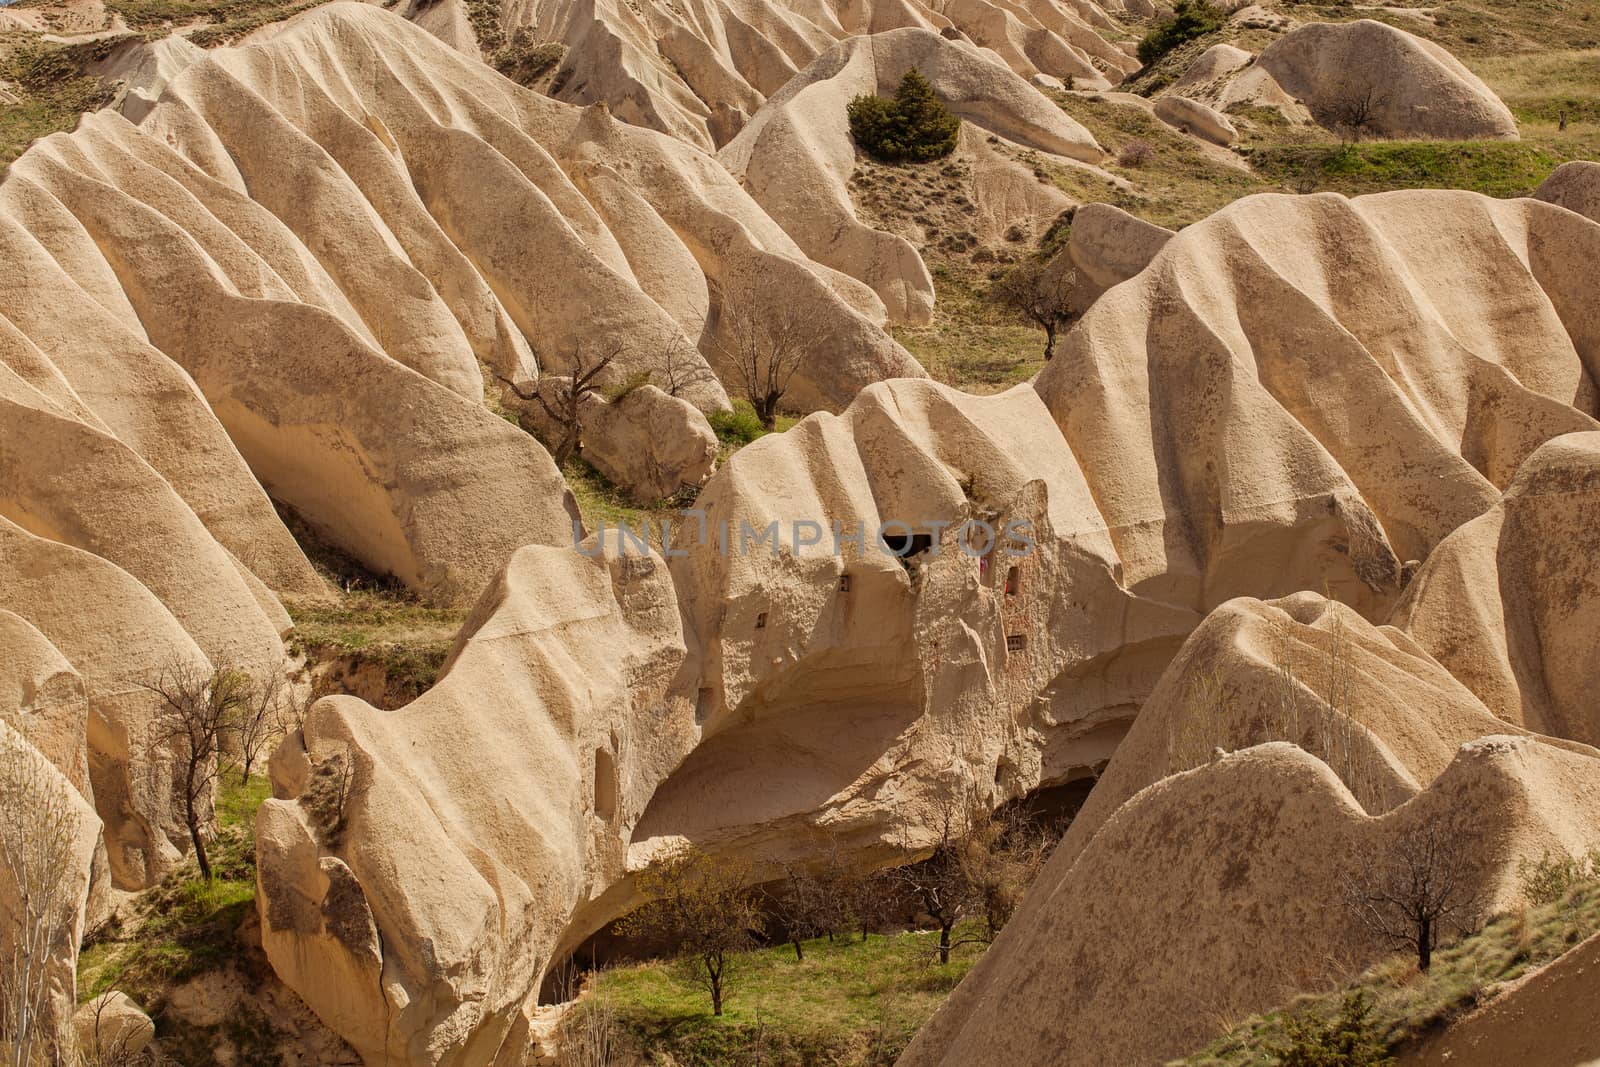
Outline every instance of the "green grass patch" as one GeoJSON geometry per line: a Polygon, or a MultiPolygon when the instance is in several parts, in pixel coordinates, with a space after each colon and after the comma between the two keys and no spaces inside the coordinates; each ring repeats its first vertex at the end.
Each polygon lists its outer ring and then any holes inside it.
{"type": "Polygon", "coordinates": [[[285,599],[295,625],[290,637],[291,652],[305,656],[311,665],[342,659],[344,670],[354,673],[375,668],[383,672],[386,689],[381,702],[388,707],[402,706],[432,687],[437,680],[467,613],[463,607],[431,607],[403,589],[351,589],[332,600],[308,601],[285,599]]]}
{"type": "MultiPolygon", "coordinates": [[[[1573,886],[1559,900],[1495,918],[1478,932],[1436,952],[1429,973],[1417,972],[1414,954],[1397,955],[1365,971],[1348,989],[1365,991],[1372,1000],[1371,1022],[1377,1035],[1390,1050],[1400,1051],[1496,994],[1497,987],[1555,959],[1600,930],[1600,883],[1588,881],[1573,886]]],[[[1196,1055],[1180,1062],[1198,1067],[1262,1067],[1279,1062],[1271,1049],[1285,1043],[1285,1017],[1310,1011],[1327,1018],[1337,1015],[1345,990],[1300,998],[1285,1008],[1249,1019],[1196,1055]]]]}
{"type": "Polygon", "coordinates": [[[1408,188],[1445,188],[1466,189],[1497,197],[1527,196],[1566,158],[1563,153],[1527,141],[1417,142],[1374,141],[1354,144],[1263,147],[1252,151],[1251,161],[1262,177],[1299,192],[1333,191],[1351,195],[1408,188]]]}
{"type": "Polygon", "coordinates": [[[255,876],[253,827],[255,811],[270,792],[263,776],[256,776],[245,786],[230,774],[218,798],[219,829],[209,848],[215,878],[206,883],[189,863],[172,872],[162,883],[140,894],[133,903],[131,917],[125,922],[90,934],[78,960],[78,995],[81,1003],[113,988],[123,991],[158,1018],[167,990],[195,976],[225,967],[243,952],[238,933],[254,906],[255,876]]]}
{"type": "Polygon", "coordinates": [[[933,322],[924,326],[893,326],[892,335],[939,381],[971,392],[985,393],[998,392],[1029,379],[1043,367],[1044,333],[985,295],[991,282],[1007,268],[997,263],[974,265],[935,253],[925,254],[935,283],[936,299],[933,322]]]}
{"type": "Polygon", "coordinates": [[[601,971],[593,994],[615,1017],[626,1042],[658,1064],[670,1061],[688,1067],[749,1063],[759,1048],[759,1063],[776,1067],[852,1067],[891,1064],[980,956],[978,948],[965,947],[944,967],[934,962],[937,934],[911,933],[806,941],[804,962],[797,962],[790,946],[775,946],[740,955],[723,1017],[712,1016],[708,994],[683,978],[679,966],[658,962],[601,971]]]}

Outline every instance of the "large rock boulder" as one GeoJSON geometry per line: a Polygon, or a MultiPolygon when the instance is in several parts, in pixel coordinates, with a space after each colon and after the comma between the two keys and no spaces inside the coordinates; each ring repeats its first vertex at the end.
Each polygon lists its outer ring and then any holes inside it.
{"type": "Polygon", "coordinates": [[[121,1062],[128,1058],[138,1056],[154,1038],[154,1024],[132,999],[120,991],[113,990],[96,997],[80,1006],[72,1018],[80,1052],[90,1063],[121,1062]]]}
{"type": "Polygon", "coordinates": [[[1533,194],[1534,198],[1567,208],[1600,223],[1600,163],[1582,160],[1565,163],[1555,169],[1533,194]]]}
{"type": "Polygon", "coordinates": [[[1238,130],[1225,115],[1204,103],[1190,98],[1169,93],[1159,98],[1154,106],[1154,114],[1165,123],[1221,146],[1231,145],[1238,137],[1238,130]]]}
{"type": "Polygon", "coordinates": [[[1347,23],[1313,23],[1296,28],[1267,46],[1256,62],[1289,93],[1304,103],[1318,122],[1331,128],[1349,128],[1379,137],[1457,140],[1479,139],[1514,140],[1519,136],[1514,117],[1493,91],[1442,47],[1384,23],[1365,19],[1347,23]]]}
{"type": "MultiPolygon", "coordinates": [[[[686,401],[647,383],[633,388],[614,400],[595,392],[586,392],[579,398],[580,456],[594,466],[608,481],[626,491],[638,504],[654,504],[686,487],[699,488],[713,471],[719,451],[718,437],[703,413],[686,401]]],[[[570,378],[551,375],[538,382],[504,387],[501,402],[520,412],[520,422],[554,447],[566,432],[564,403],[571,390],[570,378]],[[542,387],[560,419],[538,399],[525,399],[542,387]]]]}

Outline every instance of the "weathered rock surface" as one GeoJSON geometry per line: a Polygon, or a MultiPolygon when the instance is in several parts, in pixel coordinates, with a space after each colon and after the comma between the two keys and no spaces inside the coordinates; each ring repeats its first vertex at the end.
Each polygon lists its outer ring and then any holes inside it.
{"type": "Polygon", "coordinates": [[[846,112],[850,100],[864,92],[892,96],[902,76],[914,66],[921,71],[954,114],[986,133],[1037,151],[1093,162],[1104,155],[1092,136],[1031,85],[973,46],[923,29],[909,28],[848,39],[834,46],[785,84],[717,156],[809,256],[872,287],[894,321],[926,323],[931,315],[934,297],[931,277],[917,250],[904,238],[875,229],[857,220],[847,185],[857,163],[846,112]]]}
{"type": "Polygon", "coordinates": [[[262,807],[257,836],[263,944],[276,972],[370,1064],[481,1064],[527,1040],[519,1020],[569,923],[585,922],[597,896],[623,873],[626,838],[658,783],[694,744],[692,705],[670,694],[686,652],[670,579],[660,557],[532,546],[519,551],[477,605],[439,684],[405,709],[384,713],[348,696],[323,699],[271,762],[275,797],[262,807]]]}
{"type": "MultiPolygon", "coordinates": [[[[35,982],[41,998],[28,1006],[43,1011],[32,1030],[40,1062],[49,1062],[53,1054],[68,1062],[74,1054],[73,1011],[76,1004],[76,963],[91,906],[101,911],[105,887],[100,821],[77,788],[4,717],[0,717],[0,840],[5,862],[0,864],[0,951],[7,962],[8,981],[20,974],[35,982]]],[[[8,1040],[8,1053],[17,1048],[8,1040]]]]}
{"type": "Polygon", "coordinates": [[[1283,89],[1265,67],[1258,64],[1253,54],[1232,44],[1223,43],[1212,46],[1199,56],[1167,90],[1208,105],[1219,112],[1226,113],[1235,108],[1260,107],[1276,111],[1289,122],[1306,123],[1313,121],[1310,112],[1283,89]]]}
{"type": "Polygon", "coordinates": [[[1560,205],[1600,223],[1600,163],[1576,160],[1558,166],[1533,194],[1533,198],[1560,205]]]}
{"type": "Polygon", "coordinates": [[[1238,138],[1238,130],[1224,114],[1204,103],[1190,98],[1169,93],[1157,99],[1154,110],[1155,115],[1167,124],[1224,147],[1231,144],[1238,138]]]}
{"type": "Polygon", "coordinates": [[[154,1023],[125,993],[113,990],[92,999],[79,1007],[73,1017],[80,1052],[94,1062],[104,1059],[136,1056],[144,1050],[154,1038],[154,1023]]]}
{"type": "MultiPolygon", "coordinates": [[[[719,441],[706,416],[691,404],[648,383],[629,390],[616,401],[590,391],[580,398],[579,422],[582,429],[579,455],[593,465],[607,480],[630,494],[639,504],[651,504],[673,495],[683,487],[699,488],[713,472],[719,449],[719,441]]],[[[538,399],[527,401],[514,388],[502,389],[502,403],[519,412],[521,421],[552,446],[562,438],[565,428],[538,399]]],[[[551,404],[559,413],[571,379],[549,376],[540,381],[557,399],[551,404]]],[[[518,384],[523,395],[532,392],[529,384],[518,384]]]]}
{"type": "MultiPolygon", "coordinates": [[[[79,486],[20,486],[29,507],[77,510],[40,515],[137,576],[204,638],[203,607],[246,617],[253,576],[275,591],[315,596],[321,586],[273,511],[262,486],[335,544],[439,601],[469,601],[518,545],[567,541],[573,505],[545,452],[483,407],[483,366],[513,379],[569,369],[591,345],[621,347],[614,382],[657,367],[662,340],[702,372],[683,395],[704,409],[725,407],[728,397],[699,354],[731,310],[756,319],[783,303],[814,325],[815,345],[785,401],[799,407],[842,407],[864,383],[922,371],[880,328],[883,306],[862,284],[812,262],[711,157],[669,138],[523,91],[398,17],[355,3],[322,8],[283,25],[259,44],[211,52],[175,73],[138,127],[109,111],[89,116],[75,133],[46,138],[12,166],[0,190],[0,349],[13,372],[1,394],[19,415],[5,427],[34,441],[45,429],[84,458],[83,479],[114,475],[130,492],[99,502],[79,486]],[[136,547],[107,532],[135,498],[154,513],[129,528],[168,549],[144,570],[136,547]],[[172,570],[205,564],[205,580],[174,584],[172,570]],[[427,100],[449,101],[450,124],[441,125],[427,100]]],[[[269,596],[260,610],[280,630],[286,622],[269,596]]],[[[25,480],[38,472],[6,465],[5,477],[25,480]]]]}
{"type": "Polygon", "coordinates": [[[1063,341],[1036,383],[1079,463],[1117,549],[1123,584],[1135,593],[1202,613],[1236,595],[1276,597],[1305,588],[1325,589],[1369,618],[1383,618],[1401,594],[1401,563],[1425,558],[1452,530],[1493,507],[1519,464],[1546,439],[1595,427],[1597,336],[1588,308],[1593,288],[1567,266],[1600,255],[1600,229],[1534,200],[1496,201],[1466,192],[1402,192],[1360,197],[1259,195],[1238,201],[1171,238],[1141,274],[1104,294],[1063,341]]]}
{"type": "Polygon", "coordinates": [[[1157,782],[1130,798],[1075,851],[1063,843],[999,938],[902,1056],[900,1066],[1089,1059],[1120,1063],[1155,1063],[1192,1052],[1216,1035],[1217,1021],[1275,1008],[1298,991],[1336,980],[1344,963],[1370,961],[1390,950],[1347,913],[1340,878],[1352,865],[1382,857],[1416,827],[1429,826],[1465,858],[1464,876],[1493,902],[1508,903],[1517,896],[1517,861],[1560,847],[1574,826],[1600,835],[1599,753],[1567,751],[1530,738],[1488,737],[1464,744],[1447,768],[1411,801],[1381,817],[1367,813],[1328,765],[1296,746],[1279,742],[1252,747],[1157,782]],[[1267,922],[1261,910],[1269,900],[1273,918],[1267,922]]]}
{"type": "Polygon", "coordinates": [[[1327,127],[1358,126],[1373,135],[1390,138],[1515,140],[1519,133],[1512,113],[1487,86],[1441,46],[1384,23],[1365,19],[1347,23],[1312,23],[1294,29],[1269,45],[1256,61],[1287,92],[1305,104],[1318,122],[1327,127]]]}
{"type": "MultiPolygon", "coordinates": [[[[1455,835],[1453,850],[1471,860],[1490,909],[1512,905],[1521,894],[1519,864],[1549,854],[1583,855],[1600,843],[1600,757],[1591,700],[1593,657],[1581,651],[1600,605],[1600,585],[1592,580],[1594,548],[1580,528],[1600,497],[1600,434],[1584,433],[1555,438],[1524,461],[1499,505],[1445,539],[1413,582],[1390,626],[1376,627],[1308,592],[1270,604],[1238,599],[1212,612],[1172,663],[1010,926],[900,1062],[907,1065],[966,1062],[976,1048],[997,1049],[1024,1063],[1046,1047],[1071,1055],[1076,1043],[1121,1062],[1151,1062],[1193,1050],[1214,1036],[1215,1021],[1269,1009],[1298,991],[1339,978],[1341,966],[1368,963],[1386,950],[1346,915],[1338,884],[1342,865],[1372,853],[1348,832],[1385,834],[1424,820],[1455,835]],[[1224,993],[1181,963],[1156,971],[1121,966],[1156,944],[1167,961],[1202,960],[1206,974],[1221,966],[1231,978],[1224,993]],[[1296,827],[1280,820],[1308,801],[1326,808],[1335,795],[1339,816],[1296,827]],[[1259,786],[1204,787],[1247,763],[1259,766],[1259,786]],[[1262,923],[1249,904],[1269,899],[1284,922],[1262,923]],[[1220,758],[1206,754],[1281,739],[1290,740],[1220,758]],[[1250,830],[1232,820],[1258,797],[1271,807],[1243,816],[1250,830]],[[1118,914],[1095,917],[1105,899],[1119,901],[1118,914]],[[1044,1004],[1071,1005],[1066,1016],[1044,1013],[1044,1004]],[[1289,915],[1301,906],[1326,911],[1321,917],[1289,915]]],[[[1594,967],[1580,951],[1429,1045],[1423,1062],[1491,1062],[1508,1047],[1580,1048],[1580,1031],[1555,1023],[1544,1027],[1535,983],[1547,984],[1556,1007],[1594,967]]]]}
{"type": "Polygon", "coordinates": [[[1148,0],[1096,4],[1094,0],[993,2],[986,0],[939,2],[876,0],[862,4],[715,0],[690,10],[662,1],[580,3],[574,0],[523,0],[506,6],[503,23],[507,31],[524,26],[539,40],[568,46],[556,79],[556,98],[580,104],[605,103],[624,121],[656,129],[709,151],[727,143],[770,97],[838,41],[902,29],[916,29],[970,41],[1024,80],[1042,74],[1086,88],[1106,88],[1139,67],[1129,51],[1107,40],[1102,31],[1117,27],[1105,10],[1154,14],[1148,0]]]}
{"type": "MultiPolygon", "coordinates": [[[[649,556],[654,593],[640,601],[569,589],[573,553],[528,549],[492,601],[532,612],[628,619],[631,604],[674,601],[671,662],[645,688],[669,708],[645,771],[630,771],[625,749],[608,748],[625,787],[592,793],[593,738],[513,744],[561,700],[486,697],[617,667],[592,649],[635,646],[621,637],[503,656],[474,621],[440,687],[403,711],[381,716],[350,700],[319,704],[303,746],[281,752],[260,855],[270,955],[285,980],[364,1053],[456,1062],[521,1039],[520,1005],[545,969],[634,900],[630,875],[684,840],[775,864],[827,837],[862,864],[914,857],[953,796],[992,805],[1096,774],[1101,784],[1053,864],[1045,900],[1148,900],[1129,939],[1111,936],[1127,909],[1024,913],[1019,942],[1087,965],[1030,964],[1019,947],[987,978],[1028,1017],[999,1036],[964,992],[924,1048],[1001,1049],[1025,1061],[1046,1001],[1075,1003],[1073,1031],[1116,1063],[1178,1052],[1224,1009],[1270,1007],[1290,980],[1266,960],[1370,953],[1326,913],[1339,848],[1375,847],[1426,812],[1457,811],[1484,836],[1482,884],[1501,892],[1523,854],[1580,846],[1600,828],[1594,751],[1574,740],[1526,735],[1554,720],[1511,717],[1403,632],[1376,626],[1400,602],[1408,562],[1514,506],[1548,451],[1589,456],[1595,427],[1593,280],[1562,267],[1600,255],[1600,228],[1547,204],[1435,192],[1364,197],[1251,197],[1161,242],[1146,267],[1099,298],[1034,387],[978,398],[921,380],[875,384],[840,415],[818,414],[738,451],[699,493],[708,530],[680,529],[669,564],[676,594],[649,556]],[[1200,1003],[1214,986],[1183,967],[1141,978],[1161,942],[1227,943],[1227,966],[1242,968],[1237,1006],[1200,1003]],[[1254,956],[1236,903],[1306,879],[1306,929],[1254,956]],[[318,836],[313,766],[348,752],[368,779],[339,844],[318,836]],[[1023,519],[1037,548],[1023,557],[962,553],[956,527],[977,517],[998,527],[1023,519]],[[531,890],[526,856],[506,860],[499,818],[535,827],[561,878],[531,890]],[[1280,633],[1303,680],[1293,730],[1270,731],[1280,633]],[[492,817],[471,797],[483,757],[521,791],[492,817]],[[1192,681],[1211,662],[1223,670],[1227,715],[1198,714],[1192,681]],[[916,553],[907,564],[848,538],[892,520],[916,553]],[[1276,748],[1195,771],[1195,755],[1289,736],[1316,753],[1276,748]],[[496,741],[489,757],[429,738],[466,718],[496,741]],[[1195,929],[1172,933],[1182,909],[1175,868],[1207,887],[1195,929]],[[424,891],[407,878],[410,843],[448,858],[424,891]],[[1335,644],[1354,667],[1347,696],[1317,688],[1335,644]],[[1270,606],[1232,598],[1280,596],[1329,588],[1352,606],[1335,609],[1304,593],[1270,606]],[[485,912],[522,917],[501,940],[481,932],[485,912]],[[596,839],[588,797],[622,816],[596,839]],[[1058,985],[1099,974],[1097,1000],[1058,985]],[[1204,832],[1157,833],[1181,812],[1204,832]],[[395,955],[426,940],[435,956],[395,955]],[[534,566],[559,577],[535,589],[534,566]]],[[[1574,579],[1547,563],[1546,596],[1574,579]]]]}
{"type": "Polygon", "coordinates": [[[1600,626],[1600,534],[1593,519],[1600,504],[1600,432],[1561,436],[1540,447],[1519,469],[1498,506],[1452,533],[1426,560],[1392,619],[1478,696],[1497,717],[1535,731],[1600,746],[1600,711],[1594,699],[1600,676],[1592,638],[1600,626]]]}
{"type": "Polygon", "coordinates": [[[1106,290],[1138,274],[1173,235],[1173,231],[1141,220],[1110,204],[1089,202],[1073,212],[1067,245],[1056,257],[1050,268],[1068,287],[1068,304],[1074,315],[1081,315],[1106,290]]]}

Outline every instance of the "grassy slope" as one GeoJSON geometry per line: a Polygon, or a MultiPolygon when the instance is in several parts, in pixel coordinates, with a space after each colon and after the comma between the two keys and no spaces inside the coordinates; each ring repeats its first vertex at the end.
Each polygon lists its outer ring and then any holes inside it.
{"type": "Polygon", "coordinates": [[[134,902],[130,921],[92,935],[78,959],[78,997],[84,1002],[114,987],[128,994],[160,1022],[162,1003],[169,989],[197,975],[224,967],[239,954],[238,930],[254,907],[255,875],[253,829],[256,810],[271,792],[264,774],[257,774],[244,786],[231,774],[218,799],[218,831],[209,848],[216,880],[207,884],[190,863],[178,868],[159,885],[140,894],[134,902]]]}
{"type": "Polygon", "coordinates": [[[625,1035],[625,1043],[688,1067],[753,1062],[759,1044],[761,1064],[827,1067],[892,1064],[918,1027],[932,1014],[979,957],[976,949],[961,949],[947,966],[938,966],[931,953],[934,934],[873,935],[864,943],[857,938],[805,942],[805,962],[797,962],[790,946],[775,946],[742,955],[724,1016],[711,1016],[708,995],[668,963],[649,963],[602,971],[593,995],[614,1014],[625,1035]]]}
{"type": "MultiPolygon", "coordinates": [[[[1499,917],[1473,935],[1436,953],[1429,973],[1418,973],[1413,955],[1396,956],[1366,971],[1351,986],[1369,992],[1375,1005],[1372,1018],[1378,1032],[1392,1050],[1400,1050],[1493,996],[1497,987],[1551,961],[1600,930],[1600,884],[1592,881],[1575,886],[1562,900],[1499,917]]],[[[1310,1011],[1327,1018],[1336,1015],[1343,989],[1301,998],[1286,1008],[1247,1020],[1201,1052],[1181,1062],[1196,1067],[1263,1067],[1279,1062],[1269,1050],[1282,1041],[1284,1015],[1310,1011]]]]}

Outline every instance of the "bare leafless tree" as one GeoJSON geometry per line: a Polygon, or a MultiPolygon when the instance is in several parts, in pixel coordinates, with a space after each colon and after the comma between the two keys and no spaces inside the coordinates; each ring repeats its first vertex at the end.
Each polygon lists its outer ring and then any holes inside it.
{"type": "Polygon", "coordinates": [[[155,740],[169,749],[177,761],[178,785],[183,798],[185,820],[201,875],[209,882],[213,875],[205,842],[205,832],[215,788],[229,764],[228,741],[237,738],[240,720],[249,702],[253,685],[249,675],[235,668],[222,668],[209,672],[193,664],[177,663],[164,668],[154,680],[144,683],[144,688],[157,695],[162,703],[155,722],[155,740]]]}
{"type": "Polygon", "coordinates": [[[1452,923],[1460,934],[1467,932],[1481,919],[1485,902],[1462,844],[1432,820],[1404,831],[1386,848],[1373,855],[1356,858],[1341,880],[1347,904],[1356,918],[1376,937],[1398,948],[1408,948],[1416,953],[1420,972],[1427,972],[1444,926],[1452,923]]]}
{"type": "Polygon", "coordinates": [[[795,375],[810,357],[813,328],[794,307],[784,304],[760,313],[747,306],[724,311],[715,344],[724,361],[731,369],[735,380],[765,429],[773,431],[780,403],[788,391],[795,375]]]}
{"type": "Polygon", "coordinates": [[[1016,810],[974,820],[960,854],[969,881],[978,899],[985,930],[974,938],[992,942],[1012,915],[1041,869],[1059,835],[1050,833],[1050,827],[1031,821],[1016,810]]]}
{"type": "Polygon", "coordinates": [[[569,458],[582,452],[582,429],[581,414],[585,397],[599,391],[602,376],[625,351],[625,344],[618,339],[600,345],[580,343],[573,345],[567,362],[568,374],[559,376],[544,374],[528,389],[501,375],[495,376],[523,401],[537,403],[556,429],[551,455],[557,467],[563,467],[569,458]]]}
{"type": "Polygon", "coordinates": [[[0,1052],[7,1067],[27,1067],[56,1061],[58,1032],[50,1011],[54,971],[71,951],[74,917],[72,854],[81,819],[63,780],[20,734],[0,722],[0,882],[0,895],[9,903],[0,932],[0,1052]]]}
{"type": "Polygon", "coordinates": [[[80,1033],[78,1053],[78,1067],[129,1067],[150,1062],[146,1054],[135,1049],[142,1036],[139,1029],[109,1013],[117,1002],[117,993],[96,998],[92,1003],[86,1038],[80,1033]]]}
{"type": "Polygon", "coordinates": [[[972,845],[973,818],[966,806],[949,798],[940,806],[938,832],[931,856],[921,862],[897,868],[896,872],[905,892],[921,911],[929,917],[939,930],[938,963],[948,964],[952,951],[969,939],[955,940],[954,931],[963,920],[980,912],[983,904],[982,892],[971,876],[972,860],[965,854],[972,845]]]}
{"type": "Polygon", "coordinates": [[[1038,325],[1047,334],[1043,358],[1048,361],[1053,357],[1058,332],[1073,320],[1068,305],[1068,293],[1076,272],[1052,270],[1048,261],[1030,256],[1005,273],[993,286],[992,295],[1003,305],[1021,313],[1038,325]]]}
{"type": "Polygon", "coordinates": [[[689,847],[641,872],[636,884],[649,902],[619,922],[619,929],[626,935],[664,944],[681,965],[686,977],[706,989],[712,999],[713,1015],[721,1015],[738,955],[754,946],[762,923],[754,894],[747,888],[752,872],[747,864],[689,847]]]}
{"type": "Polygon", "coordinates": [[[236,722],[241,782],[248,785],[255,764],[273,737],[277,736],[284,721],[284,705],[293,703],[292,687],[288,678],[286,664],[281,664],[258,679],[241,695],[236,722]]]}
{"type": "Polygon", "coordinates": [[[1388,94],[1374,83],[1358,86],[1352,86],[1326,106],[1319,118],[1330,128],[1351,142],[1358,142],[1377,131],[1376,125],[1379,114],[1388,102],[1388,94]]]}
{"type": "Polygon", "coordinates": [[[830,838],[810,864],[783,864],[785,878],[766,894],[770,914],[777,919],[794,950],[798,961],[804,960],[803,941],[825,936],[830,938],[853,925],[855,920],[852,910],[852,887],[857,877],[846,864],[838,841],[830,838]]]}
{"type": "Polygon", "coordinates": [[[693,387],[716,382],[715,375],[690,339],[703,331],[701,327],[692,327],[686,331],[665,327],[655,344],[665,392],[676,398],[693,387]]]}

